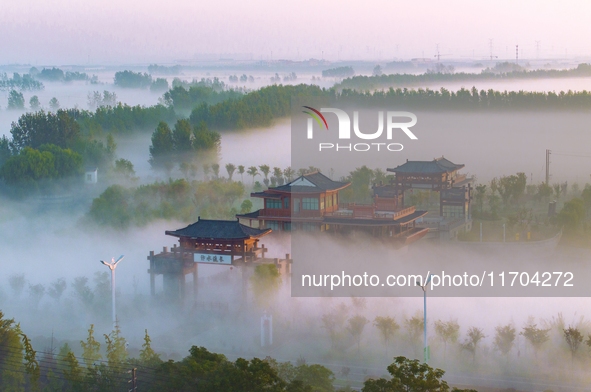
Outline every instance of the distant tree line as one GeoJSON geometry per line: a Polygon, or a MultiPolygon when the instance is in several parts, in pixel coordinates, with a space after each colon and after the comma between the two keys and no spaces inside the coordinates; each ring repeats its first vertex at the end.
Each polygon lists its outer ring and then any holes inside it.
{"type": "Polygon", "coordinates": [[[90,221],[96,224],[121,229],[126,229],[130,227],[144,226],[156,220],[177,220],[185,222],[195,222],[199,216],[203,218],[234,219],[238,211],[233,205],[242,198],[245,192],[244,184],[237,182],[228,182],[213,180],[201,182],[197,181],[189,182],[183,179],[158,182],[129,189],[119,185],[110,186],[99,197],[94,199],[87,216],[90,221]]]}
{"type": "Polygon", "coordinates": [[[127,70],[123,71],[115,72],[114,81],[114,85],[124,88],[137,88],[141,89],[150,88],[150,90],[155,92],[168,90],[169,86],[167,80],[164,78],[158,78],[153,80],[151,75],[147,73],[135,72],[127,70]]]}
{"type": "MultiPolygon", "coordinates": [[[[174,110],[183,111],[193,106],[189,119],[193,127],[205,123],[210,130],[227,129],[242,129],[261,126],[269,126],[273,120],[290,115],[291,96],[322,96],[333,102],[341,99],[362,98],[369,104],[384,105],[395,105],[403,108],[433,110],[585,110],[591,109],[591,93],[586,91],[574,92],[543,92],[478,90],[474,87],[470,90],[463,88],[455,92],[443,88],[439,90],[423,89],[392,88],[383,91],[367,92],[345,89],[339,92],[335,89],[322,89],[313,85],[273,85],[245,94],[231,90],[223,93],[217,92],[215,87],[194,86],[186,88],[181,84],[164,94],[165,103],[147,107],[125,105],[121,103],[115,106],[98,107],[94,112],[72,108],[66,112],[79,123],[82,133],[87,136],[98,136],[108,133],[119,134],[142,130],[153,129],[162,121],[171,124],[183,117],[174,110]]],[[[57,99],[53,107],[55,111],[59,106],[57,99]]]]}
{"type": "MultiPolygon", "coordinates": [[[[230,75],[229,77],[229,81],[233,83],[237,83],[239,81],[242,83],[250,82],[250,83],[254,82],[254,78],[252,75],[248,76],[245,74],[244,74],[239,77],[236,75],[230,75]]],[[[295,75],[295,73],[292,74],[295,75]]]]}
{"type": "Polygon", "coordinates": [[[581,77],[587,77],[591,76],[591,64],[579,64],[577,68],[562,70],[550,69],[552,70],[533,70],[529,71],[521,69],[507,72],[499,72],[499,70],[507,69],[507,67],[502,65],[493,69],[488,68],[484,70],[479,74],[462,72],[458,73],[448,72],[426,72],[422,74],[398,74],[366,76],[355,76],[344,80],[335,86],[336,89],[346,89],[369,90],[388,87],[403,86],[441,82],[492,80],[523,79],[552,78],[581,77]]]}
{"type": "Polygon", "coordinates": [[[213,88],[201,85],[193,85],[187,88],[181,85],[177,85],[165,93],[163,97],[165,104],[174,107],[174,109],[180,112],[189,112],[198,105],[204,103],[211,105],[216,104],[231,99],[239,99],[244,95],[241,91],[233,89],[226,89],[218,91],[213,88]]]}
{"type": "Polygon", "coordinates": [[[242,129],[270,125],[273,120],[290,115],[291,96],[322,96],[333,102],[341,99],[362,98],[369,104],[382,105],[395,105],[401,108],[434,110],[591,110],[591,93],[586,91],[574,92],[543,92],[480,90],[463,88],[454,92],[443,88],[439,90],[423,89],[390,89],[371,93],[345,89],[339,92],[334,89],[322,89],[316,86],[300,84],[301,85],[273,85],[245,94],[234,91],[219,93],[212,88],[198,87],[175,87],[164,95],[166,103],[148,107],[124,105],[120,103],[114,107],[100,107],[94,112],[73,109],[69,111],[79,123],[84,133],[99,135],[104,132],[119,133],[129,133],[139,129],[154,129],[161,120],[172,124],[182,117],[175,110],[183,111],[193,106],[189,119],[193,127],[204,121],[208,128],[213,130],[226,129],[242,129]]]}
{"type": "Polygon", "coordinates": [[[296,96],[331,96],[331,90],[323,90],[316,86],[301,84],[299,85],[278,85],[268,86],[247,94],[238,99],[230,99],[213,105],[201,104],[191,112],[190,119],[192,124],[200,124],[203,120],[210,129],[239,129],[270,125],[274,119],[288,116],[291,108],[291,97],[296,96]]]}
{"type": "Polygon", "coordinates": [[[181,73],[183,68],[179,65],[170,66],[166,66],[154,64],[152,64],[148,66],[148,72],[153,75],[156,74],[173,75],[177,75],[181,73]]]}
{"type": "Polygon", "coordinates": [[[180,86],[187,90],[192,87],[207,87],[212,89],[217,92],[223,91],[226,87],[225,83],[216,77],[212,78],[201,78],[200,80],[194,79],[191,81],[186,81],[176,77],[173,79],[172,86],[174,88],[180,86]]]}
{"type": "Polygon", "coordinates": [[[322,77],[337,77],[344,78],[353,76],[355,73],[354,69],[350,66],[342,66],[344,67],[330,68],[332,69],[323,70],[322,73],[322,77]]]}
{"type": "Polygon", "coordinates": [[[413,62],[409,61],[393,61],[385,64],[385,69],[412,69],[416,68],[415,64],[413,62]]]}
{"type": "Polygon", "coordinates": [[[348,89],[341,91],[338,98],[366,98],[368,103],[379,105],[394,105],[405,108],[432,110],[530,110],[538,111],[545,110],[591,110],[591,93],[585,90],[576,92],[570,91],[557,93],[553,92],[499,91],[491,89],[487,90],[479,90],[474,86],[471,90],[463,88],[455,92],[443,88],[439,90],[423,89],[392,88],[373,92],[362,92],[348,89]]]}
{"type": "Polygon", "coordinates": [[[161,105],[157,105],[146,107],[138,105],[132,106],[119,102],[116,106],[106,106],[102,105],[93,111],[74,109],[67,110],[73,116],[79,124],[83,133],[90,136],[94,135],[99,136],[105,133],[122,134],[128,134],[138,130],[146,130],[153,129],[161,121],[172,123],[176,121],[178,117],[173,108],[161,105]]]}
{"type": "Polygon", "coordinates": [[[85,81],[91,79],[88,74],[82,72],[74,71],[68,71],[64,72],[62,69],[53,67],[54,68],[43,68],[40,72],[33,66],[29,72],[29,73],[39,79],[50,81],[62,81],[66,82],[75,81],[85,81]]]}
{"type": "Polygon", "coordinates": [[[17,89],[22,90],[27,90],[32,91],[39,90],[43,90],[44,86],[42,82],[35,80],[33,76],[29,74],[19,75],[21,74],[14,72],[12,78],[8,78],[7,74],[5,73],[0,74],[0,91],[5,91],[17,89]]]}

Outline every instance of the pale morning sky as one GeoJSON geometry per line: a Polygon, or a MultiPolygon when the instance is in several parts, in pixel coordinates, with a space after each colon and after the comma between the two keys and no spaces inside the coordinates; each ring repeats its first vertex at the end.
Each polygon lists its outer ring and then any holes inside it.
{"type": "Polygon", "coordinates": [[[0,64],[15,63],[48,64],[127,63],[171,62],[181,59],[193,60],[210,54],[234,57],[237,52],[254,59],[290,59],[299,60],[309,58],[390,60],[394,58],[433,57],[438,42],[441,54],[448,58],[484,58],[489,55],[489,39],[493,38],[493,52],[501,58],[515,58],[515,44],[520,46],[520,58],[548,58],[586,56],[591,54],[590,1],[475,0],[351,1],[287,1],[265,0],[243,1],[219,0],[210,1],[98,0],[2,0],[0,7],[0,64]],[[539,40],[539,53],[535,42],[539,40]]]}

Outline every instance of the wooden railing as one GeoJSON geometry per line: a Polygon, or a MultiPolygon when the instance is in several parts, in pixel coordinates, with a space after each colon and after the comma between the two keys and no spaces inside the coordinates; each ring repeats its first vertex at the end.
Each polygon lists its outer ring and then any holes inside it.
{"type": "Polygon", "coordinates": [[[407,215],[415,212],[416,210],[415,206],[412,206],[405,209],[395,212],[393,216],[393,219],[407,215]]]}
{"type": "Polygon", "coordinates": [[[262,209],[258,212],[260,217],[287,217],[310,218],[321,217],[322,215],[321,210],[307,210],[293,211],[289,209],[262,209]]]}
{"type": "MultiPolygon", "coordinates": [[[[380,213],[376,213],[374,208],[373,215],[369,217],[371,219],[383,219],[392,220],[415,212],[415,206],[411,206],[402,210],[394,212],[380,213]]],[[[336,211],[331,214],[327,214],[328,216],[337,217],[348,217],[352,218],[355,217],[355,207],[362,207],[359,205],[356,206],[354,203],[350,203],[346,204],[341,204],[342,210],[336,211]]],[[[368,217],[364,216],[358,216],[362,219],[368,217]]],[[[366,209],[369,205],[363,205],[366,209]]]]}

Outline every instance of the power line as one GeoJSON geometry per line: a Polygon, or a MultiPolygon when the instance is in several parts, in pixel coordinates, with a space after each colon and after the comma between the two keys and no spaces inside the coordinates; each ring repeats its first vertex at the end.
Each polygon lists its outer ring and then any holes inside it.
{"type": "MultiPolygon", "coordinates": [[[[130,366],[143,367],[149,370],[155,371],[158,369],[139,364],[130,364],[130,365],[122,363],[117,365],[108,363],[108,361],[102,360],[93,360],[74,356],[76,359],[85,361],[99,362],[104,364],[115,371],[122,373],[128,370],[130,366]]],[[[167,381],[171,377],[164,375],[157,375],[146,370],[141,370],[148,377],[152,378],[152,383],[156,380],[161,381],[167,381]]],[[[53,360],[40,358],[35,360],[38,362],[45,363],[49,363],[58,368],[63,366],[56,361],[61,359],[53,360]]],[[[22,352],[23,349],[8,346],[0,347],[0,353],[3,348],[10,348],[14,350],[13,352],[22,352]]],[[[41,368],[54,370],[52,366],[48,365],[37,365],[41,368]]],[[[124,375],[122,376],[116,376],[122,381],[127,381],[127,377],[124,375]]],[[[52,354],[56,356],[66,357],[67,356],[56,354],[52,354]]],[[[36,352],[36,353],[47,354],[51,354],[46,352],[36,352]]]]}
{"type": "Polygon", "coordinates": [[[563,156],[578,157],[591,158],[591,155],[575,154],[577,153],[572,154],[566,153],[558,153],[554,152],[551,154],[556,155],[563,156]]]}
{"type": "MultiPolygon", "coordinates": [[[[55,362],[43,360],[36,360],[38,368],[43,371],[46,372],[45,377],[47,377],[47,371],[57,372],[50,378],[55,378],[66,381],[71,381],[63,376],[63,371],[67,370],[67,366],[64,366],[55,362]],[[44,364],[44,362],[50,364],[44,364]]],[[[122,384],[126,384],[129,380],[125,373],[125,369],[129,373],[130,371],[128,367],[122,364],[120,368],[112,369],[116,372],[110,375],[111,379],[122,384]]],[[[147,377],[151,378],[143,381],[143,383],[154,384],[159,381],[168,382],[171,376],[161,375],[164,377],[159,377],[155,374],[142,372],[142,377],[147,377]]],[[[23,363],[12,360],[5,359],[0,361],[0,365],[7,365],[13,366],[16,368],[4,369],[11,371],[20,371],[19,368],[25,364],[23,363]]],[[[133,367],[134,372],[135,384],[137,389],[137,378],[135,375],[135,371],[137,368],[133,367]]],[[[26,370],[21,372],[29,374],[26,370]]],[[[112,365],[107,367],[113,368],[112,365]]]]}
{"type": "MultiPolygon", "coordinates": [[[[54,367],[50,365],[37,363],[38,368],[46,372],[50,370],[52,371],[62,371],[62,375],[64,369],[57,366],[54,367]]],[[[4,360],[3,362],[8,365],[12,365],[17,367],[25,365],[17,361],[4,360]]],[[[127,377],[124,375],[120,375],[114,374],[111,376],[121,382],[127,381],[127,377]]],[[[67,381],[67,379],[62,377],[59,373],[53,376],[67,381]]],[[[41,360],[36,362],[42,362],[41,360]]]]}

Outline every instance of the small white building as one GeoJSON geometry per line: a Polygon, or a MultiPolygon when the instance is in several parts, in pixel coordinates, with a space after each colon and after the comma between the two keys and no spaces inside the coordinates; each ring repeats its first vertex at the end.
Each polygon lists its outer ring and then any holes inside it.
{"type": "Polygon", "coordinates": [[[87,184],[96,184],[98,180],[98,168],[96,167],[86,167],[85,172],[84,182],[87,184]]]}

